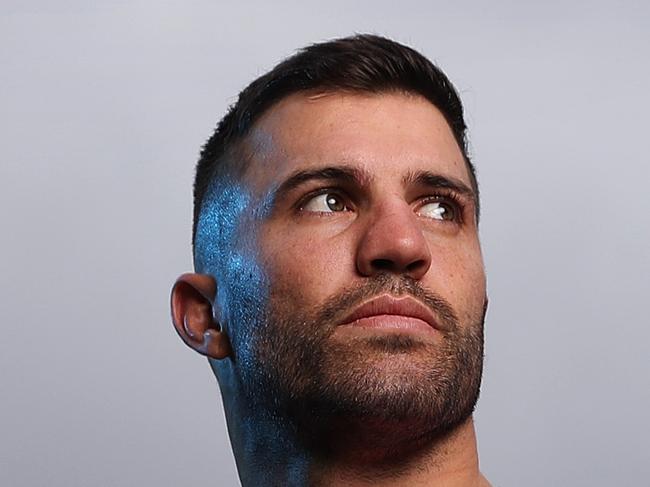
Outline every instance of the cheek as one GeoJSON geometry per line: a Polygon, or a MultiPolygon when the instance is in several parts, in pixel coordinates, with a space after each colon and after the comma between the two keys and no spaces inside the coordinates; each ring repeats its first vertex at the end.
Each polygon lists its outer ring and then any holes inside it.
{"type": "MultiPolygon", "coordinates": [[[[267,239],[264,248],[264,259],[270,281],[277,290],[289,296],[294,296],[312,302],[321,302],[342,289],[353,276],[349,271],[354,270],[354,261],[350,243],[342,236],[320,235],[316,232],[301,231],[299,232],[279,232],[274,235],[283,235],[279,238],[267,239]]],[[[268,237],[273,235],[269,232],[268,237]]]]}
{"type": "Polygon", "coordinates": [[[463,322],[473,321],[482,314],[486,292],[486,281],[484,267],[479,245],[472,243],[471,244],[454,246],[453,252],[443,252],[441,248],[437,255],[435,249],[432,253],[432,263],[430,271],[432,282],[430,286],[433,291],[439,290],[442,296],[445,296],[458,314],[459,319],[463,322]]]}

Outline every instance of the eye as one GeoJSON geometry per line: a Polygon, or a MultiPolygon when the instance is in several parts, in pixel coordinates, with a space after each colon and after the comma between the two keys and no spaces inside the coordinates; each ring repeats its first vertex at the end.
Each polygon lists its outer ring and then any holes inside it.
{"type": "Polygon", "coordinates": [[[347,211],[350,209],[346,205],[343,197],[336,193],[332,192],[327,192],[312,197],[307,200],[305,204],[301,206],[300,210],[321,213],[330,213],[347,211]]]}
{"type": "Polygon", "coordinates": [[[421,206],[417,213],[422,216],[436,220],[453,221],[458,219],[457,211],[453,204],[445,201],[438,200],[434,200],[428,202],[421,206]]]}

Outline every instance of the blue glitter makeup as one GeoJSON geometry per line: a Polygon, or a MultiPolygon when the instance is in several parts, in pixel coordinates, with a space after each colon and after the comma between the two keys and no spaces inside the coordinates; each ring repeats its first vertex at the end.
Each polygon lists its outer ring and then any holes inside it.
{"type": "MultiPolygon", "coordinates": [[[[257,229],[259,228],[260,208],[267,205],[259,205],[248,189],[242,184],[231,180],[215,181],[204,199],[197,227],[194,256],[196,272],[212,275],[217,284],[217,291],[215,311],[220,313],[218,320],[220,325],[229,336],[240,367],[246,367],[253,358],[254,348],[254,327],[264,312],[268,296],[268,284],[258,263],[257,229]]],[[[225,365],[222,361],[210,361],[216,372],[225,365]]]]}
{"type": "Polygon", "coordinates": [[[223,263],[228,249],[233,241],[237,228],[246,209],[250,205],[251,195],[241,184],[237,184],[231,181],[213,182],[204,198],[196,230],[194,256],[194,262],[196,271],[201,273],[214,274],[223,263]]]}

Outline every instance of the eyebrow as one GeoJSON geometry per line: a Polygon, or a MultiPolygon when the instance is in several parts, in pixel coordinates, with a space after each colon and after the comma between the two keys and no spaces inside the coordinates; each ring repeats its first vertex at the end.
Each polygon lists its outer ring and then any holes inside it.
{"type": "Polygon", "coordinates": [[[367,184],[371,178],[367,172],[359,169],[346,166],[331,166],[323,168],[310,170],[300,170],[293,173],[278,186],[272,193],[271,201],[275,202],[279,199],[283,198],[286,194],[305,183],[314,180],[321,180],[337,181],[355,184],[362,186],[367,184]]]}
{"type": "Polygon", "coordinates": [[[452,190],[457,193],[470,199],[476,204],[477,202],[476,192],[469,186],[460,180],[449,176],[445,176],[428,171],[423,170],[421,171],[409,172],[403,179],[404,184],[416,184],[433,188],[446,188],[452,190]]]}
{"type": "MultiPolygon", "coordinates": [[[[373,179],[372,175],[364,170],[344,165],[339,165],[310,170],[298,170],[285,179],[276,189],[271,191],[271,206],[283,198],[291,191],[305,183],[313,180],[330,181],[338,181],[361,186],[367,185],[373,179]]],[[[476,194],[470,187],[460,180],[449,176],[445,176],[426,170],[410,172],[403,178],[404,185],[415,184],[432,188],[447,188],[471,200],[476,206],[477,202],[476,194]]]]}

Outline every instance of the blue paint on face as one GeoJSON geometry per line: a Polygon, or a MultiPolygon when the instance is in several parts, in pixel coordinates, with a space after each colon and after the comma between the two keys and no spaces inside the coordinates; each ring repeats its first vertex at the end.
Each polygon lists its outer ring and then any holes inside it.
{"type": "Polygon", "coordinates": [[[242,215],[250,204],[251,196],[247,190],[241,185],[235,184],[230,181],[213,182],[204,199],[197,226],[194,252],[195,268],[197,272],[209,274],[219,269],[234,237],[242,215]]]}
{"type": "MultiPolygon", "coordinates": [[[[273,209],[273,192],[260,199],[253,196],[243,184],[228,180],[214,183],[205,197],[197,225],[194,253],[195,270],[200,273],[211,275],[217,283],[217,294],[214,308],[216,320],[229,337],[234,354],[234,360],[209,360],[222,389],[233,446],[237,456],[256,459],[268,457],[270,465],[275,462],[268,456],[289,454],[293,459],[288,470],[272,480],[272,485],[304,486],[308,465],[307,459],[295,453],[290,454],[291,444],[285,440],[276,422],[263,419],[264,411],[248,411],[245,404],[258,404],[260,388],[256,386],[260,365],[257,353],[259,342],[265,339],[270,284],[259,262],[259,229],[273,209]],[[285,445],[280,451],[269,451],[268,445],[285,445]]],[[[246,472],[240,471],[240,475],[247,476],[246,472]]]]}
{"type": "Polygon", "coordinates": [[[253,212],[253,216],[256,220],[260,221],[270,217],[274,206],[275,200],[275,188],[272,190],[267,192],[267,193],[259,202],[253,212]]]}
{"type": "MultiPolygon", "coordinates": [[[[240,371],[250,365],[253,354],[254,340],[252,331],[264,314],[268,293],[268,283],[258,263],[257,231],[260,219],[264,219],[266,205],[258,201],[242,183],[225,178],[221,181],[214,182],[205,197],[199,218],[195,240],[194,258],[196,272],[211,275],[217,283],[217,291],[215,312],[219,311],[219,316],[215,316],[222,328],[228,335],[236,355],[240,371]]],[[[224,361],[210,361],[221,382],[224,377],[220,377],[219,370],[227,366],[224,361]]]]}

